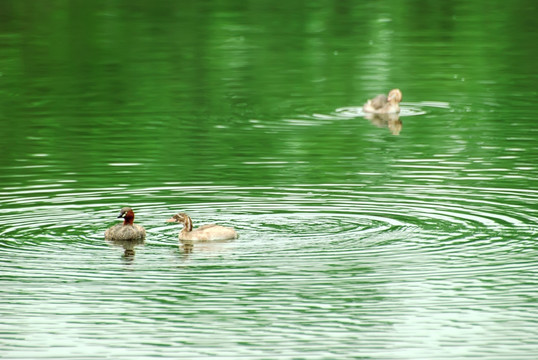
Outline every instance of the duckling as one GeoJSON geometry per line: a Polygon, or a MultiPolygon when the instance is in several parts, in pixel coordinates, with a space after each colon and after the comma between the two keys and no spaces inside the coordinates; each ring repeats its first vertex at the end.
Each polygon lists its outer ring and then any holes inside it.
{"type": "Polygon", "coordinates": [[[105,231],[105,240],[117,241],[138,240],[146,238],[146,232],[144,228],[138,224],[134,224],[134,219],[135,215],[133,211],[130,207],[123,207],[120,212],[118,218],[123,218],[124,220],[123,224],[117,224],[111,227],[105,231]]]}
{"type": "Polygon", "coordinates": [[[369,100],[364,104],[363,108],[364,112],[381,114],[396,113],[400,112],[399,104],[402,99],[402,92],[398,89],[393,89],[388,93],[388,97],[382,94],[377,96],[374,98],[369,100]]]}
{"type": "Polygon", "coordinates": [[[193,230],[193,226],[191,218],[185,213],[178,213],[166,221],[169,222],[182,223],[184,226],[182,230],[179,234],[179,240],[215,241],[224,240],[229,240],[239,238],[237,233],[232,227],[226,227],[214,224],[209,224],[201,226],[193,230]]]}

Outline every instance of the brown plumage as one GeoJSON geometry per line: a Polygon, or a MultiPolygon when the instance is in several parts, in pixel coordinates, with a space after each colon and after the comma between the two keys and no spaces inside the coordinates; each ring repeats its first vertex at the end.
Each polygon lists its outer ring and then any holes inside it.
{"type": "Polygon", "coordinates": [[[179,240],[213,241],[228,240],[239,238],[237,233],[232,227],[226,227],[214,224],[209,224],[201,226],[195,229],[193,227],[191,218],[185,213],[178,213],[166,221],[169,222],[182,223],[184,226],[179,235],[179,240]]]}
{"type": "Polygon", "coordinates": [[[398,89],[392,89],[387,96],[381,94],[372,99],[368,100],[364,105],[363,110],[368,113],[386,114],[393,113],[399,113],[400,110],[399,105],[402,99],[402,92],[398,89]]]}
{"type": "Polygon", "coordinates": [[[138,224],[134,224],[134,218],[135,216],[133,210],[129,207],[125,207],[121,209],[118,218],[123,218],[124,222],[121,224],[117,224],[111,227],[105,231],[105,239],[115,241],[138,240],[146,238],[146,232],[144,228],[138,224]]]}

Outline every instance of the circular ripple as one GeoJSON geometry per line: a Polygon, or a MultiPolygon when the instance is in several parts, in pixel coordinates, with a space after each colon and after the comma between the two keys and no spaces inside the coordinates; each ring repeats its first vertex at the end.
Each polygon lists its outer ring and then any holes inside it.
{"type": "MultiPolygon", "coordinates": [[[[451,186],[423,186],[394,184],[378,187],[369,187],[332,184],[320,186],[268,187],[185,186],[173,185],[156,188],[128,189],[98,189],[82,192],[66,188],[19,190],[17,196],[3,196],[0,200],[5,205],[0,222],[0,234],[3,239],[0,255],[6,265],[13,258],[23,259],[35,269],[47,268],[50,276],[69,277],[78,272],[81,263],[102,265],[122,252],[120,247],[104,242],[104,230],[117,222],[117,211],[128,204],[136,210],[136,222],[147,228],[146,244],[136,244],[137,258],[147,267],[151,263],[158,264],[172,253],[187,255],[173,260],[226,258],[234,264],[239,259],[260,264],[273,261],[275,257],[293,257],[295,266],[307,270],[313,261],[317,263],[372,261],[367,257],[381,258],[402,266],[411,259],[428,258],[430,263],[458,262],[470,257],[474,261],[493,254],[502,259],[506,254],[525,251],[536,236],[537,211],[526,205],[538,201],[538,191],[506,189],[470,188],[451,186]],[[196,245],[188,255],[176,238],[182,226],[164,223],[167,218],[180,211],[188,212],[196,226],[212,223],[235,227],[240,235],[239,239],[228,243],[196,245]]],[[[469,267],[463,269],[461,274],[471,274],[477,268],[469,267]]],[[[433,274],[440,276],[444,273],[438,269],[433,274]]]]}
{"type": "MultiPolygon", "coordinates": [[[[368,114],[364,112],[361,105],[361,107],[345,107],[336,109],[335,112],[337,115],[348,118],[351,117],[355,117],[364,116],[368,114]]],[[[422,107],[403,104],[400,108],[400,112],[398,115],[401,117],[422,115],[427,113],[422,107]]]]}
{"type": "MultiPolygon", "coordinates": [[[[431,102],[425,101],[423,102],[417,102],[413,103],[405,102],[401,103],[399,116],[402,117],[423,115],[427,113],[426,108],[431,108],[450,109],[449,103],[439,102],[431,102]]],[[[364,112],[362,106],[357,106],[353,107],[345,107],[339,108],[335,110],[335,114],[339,116],[348,118],[353,117],[365,116],[369,114],[364,112]]]]}
{"type": "Polygon", "coordinates": [[[148,188],[132,191],[121,191],[122,195],[135,198],[141,195],[160,200],[156,204],[134,200],[129,204],[122,204],[113,190],[97,190],[90,193],[74,193],[67,189],[57,189],[49,205],[43,205],[43,198],[34,192],[25,198],[23,192],[18,200],[4,199],[5,204],[17,201],[21,204],[18,208],[11,206],[4,213],[1,220],[1,235],[7,239],[6,245],[12,242],[29,246],[46,242],[57,243],[60,238],[72,246],[92,245],[99,239],[106,228],[117,222],[116,213],[121,206],[130,205],[136,210],[136,222],[146,225],[150,237],[167,242],[161,232],[170,233],[179,231],[179,227],[166,226],[163,221],[177,211],[188,211],[196,225],[214,222],[236,227],[240,230],[266,237],[304,239],[323,239],[334,240],[352,238],[357,239],[392,230],[412,229],[426,235],[430,232],[441,237],[447,232],[500,231],[506,228],[533,228],[536,221],[536,211],[524,211],[521,204],[530,199],[536,200],[537,194],[531,191],[508,189],[473,189],[452,187],[432,189],[394,184],[390,190],[384,188],[367,191],[361,188],[337,185],[328,185],[323,187],[303,186],[292,188],[179,187],[148,188]],[[502,202],[503,197],[510,201],[502,202]]]}
{"type": "MultiPolygon", "coordinates": [[[[115,349],[136,348],[141,335],[153,343],[171,339],[165,334],[189,334],[180,342],[186,353],[205,348],[208,339],[217,337],[245,343],[255,341],[257,351],[268,352],[276,343],[293,358],[305,335],[322,348],[356,349],[357,332],[361,332],[365,346],[372,343],[384,344],[385,334],[392,331],[403,344],[413,343],[416,333],[439,328],[458,329],[447,336],[454,343],[474,334],[460,329],[491,329],[492,335],[501,332],[503,341],[514,344],[524,335],[536,340],[534,313],[525,307],[534,291],[537,211],[527,204],[536,204],[538,192],[526,190],[388,184],[378,187],[337,184],[278,187],[189,186],[171,184],[161,187],[133,189],[121,188],[78,191],[64,187],[28,191],[19,188],[16,195],[0,194],[2,206],[0,260],[3,265],[2,287],[7,306],[0,308],[5,333],[13,334],[12,341],[1,343],[10,352],[28,345],[28,339],[20,335],[20,322],[26,322],[25,331],[38,334],[45,328],[61,335],[52,345],[65,346],[66,330],[76,333],[76,339],[106,339],[115,349]],[[176,239],[180,228],[164,221],[179,210],[190,214],[196,225],[213,222],[235,227],[241,238],[227,243],[203,244],[187,251],[176,239]],[[125,204],[134,207],[137,222],[147,228],[146,245],[137,247],[135,256],[122,257],[123,251],[104,242],[104,230],[118,221],[117,212],[125,204]],[[326,336],[328,332],[338,334],[338,341],[326,336]],[[490,320],[492,314],[500,323],[490,320]],[[111,340],[105,334],[115,333],[111,340]],[[517,327],[505,324],[517,322],[517,327]]],[[[49,337],[42,341],[33,336],[34,349],[48,349],[51,345],[49,337]]]]}

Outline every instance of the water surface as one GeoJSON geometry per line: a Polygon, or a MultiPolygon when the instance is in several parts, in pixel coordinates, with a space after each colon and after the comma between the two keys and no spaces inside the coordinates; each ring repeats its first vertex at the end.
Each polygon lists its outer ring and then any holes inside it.
{"type": "Polygon", "coordinates": [[[61,2],[3,1],[0,7],[0,205],[0,357],[8,359],[100,359],[198,358],[261,359],[455,359],[459,358],[534,359],[538,347],[537,298],[538,143],[535,66],[536,4],[523,0],[508,4],[453,3],[345,2],[217,2],[127,1],[61,2]],[[196,226],[212,222],[235,227],[241,237],[234,241],[185,247],[176,239],[180,228],[164,221],[179,210],[190,214],[196,226]],[[133,244],[136,255],[126,257],[122,246],[104,241],[104,229],[116,223],[119,208],[131,205],[148,234],[145,244],[133,244]],[[395,86],[403,90],[402,114],[395,118],[365,118],[360,106],[368,99],[395,86]]]}

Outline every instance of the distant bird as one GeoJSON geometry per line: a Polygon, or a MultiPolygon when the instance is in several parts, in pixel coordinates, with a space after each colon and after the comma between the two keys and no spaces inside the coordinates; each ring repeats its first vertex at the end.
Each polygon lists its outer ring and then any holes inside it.
{"type": "Polygon", "coordinates": [[[117,224],[111,227],[105,231],[105,239],[113,241],[140,240],[146,238],[146,233],[145,229],[141,226],[134,223],[134,219],[135,215],[133,211],[130,207],[123,207],[120,212],[118,218],[123,218],[124,222],[121,224],[117,224]]]}
{"type": "Polygon", "coordinates": [[[224,240],[229,240],[239,238],[237,233],[232,227],[226,227],[214,224],[207,224],[194,229],[191,218],[185,213],[178,213],[166,221],[169,222],[182,223],[184,227],[179,234],[179,240],[215,241],[224,240]]]}
{"type": "Polygon", "coordinates": [[[364,112],[371,113],[381,114],[398,113],[400,112],[399,104],[402,99],[402,92],[398,89],[393,89],[388,93],[388,97],[382,94],[378,95],[374,98],[369,100],[364,104],[363,108],[364,112]]]}

